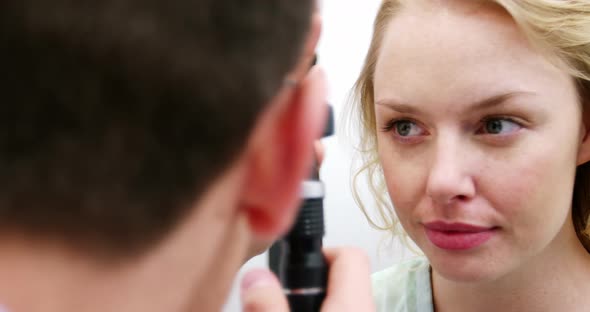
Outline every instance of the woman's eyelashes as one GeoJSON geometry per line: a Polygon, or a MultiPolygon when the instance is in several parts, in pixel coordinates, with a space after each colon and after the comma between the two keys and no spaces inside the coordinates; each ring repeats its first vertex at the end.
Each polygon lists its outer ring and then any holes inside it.
{"type": "Polygon", "coordinates": [[[424,136],[428,134],[427,131],[416,122],[410,119],[393,119],[388,122],[383,128],[383,132],[391,132],[395,139],[404,143],[410,143],[415,142],[424,136]]]}
{"type": "Polygon", "coordinates": [[[518,131],[524,127],[521,123],[510,117],[505,117],[501,116],[499,117],[488,117],[483,120],[480,125],[476,132],[477,134],[496,135],[504,135],[504,136],[512,134],[518,131]]]}
{"type": "MultiPolygon", "coordinates": [[[[482,135],[491,139],[506,139],[512,135],[515,134],[524,127],[523,124],[514,118],[506,116],[490,116],[482,119],[473,126],[466,128],[471,129],[475,135],[482,135]]],[[[429,133],[420,123],[412,119],[406,118],[395,118],[387,122],[382,128],[383,132],[391,133],[394,139],[403,143],[414,143],[418,142],[429,133]]]]}

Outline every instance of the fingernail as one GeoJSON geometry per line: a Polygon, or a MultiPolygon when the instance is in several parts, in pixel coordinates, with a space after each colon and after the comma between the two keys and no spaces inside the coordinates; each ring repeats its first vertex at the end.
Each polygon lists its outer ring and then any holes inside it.
{"type": "Polygon", "coordinates": [[[256,288],[266,287],[273,284],[277,282],[275,277],[272,272],[264,269],[257,269],[247,273],[243,278],[241,284],[241,288],[242,292],[244,292],[256,288]]]}

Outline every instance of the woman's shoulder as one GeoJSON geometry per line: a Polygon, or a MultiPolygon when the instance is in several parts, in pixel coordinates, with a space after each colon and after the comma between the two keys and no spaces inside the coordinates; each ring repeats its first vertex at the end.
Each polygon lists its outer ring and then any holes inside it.
{"type": "Polygon", "coordinates": [[[379,311],[398,312],[432,312],[432,294],[430,280],[430,267],[428,262],[424,257],[419,257],[393,266],[372,275],[372,282],[374,298],[379,311]]]}

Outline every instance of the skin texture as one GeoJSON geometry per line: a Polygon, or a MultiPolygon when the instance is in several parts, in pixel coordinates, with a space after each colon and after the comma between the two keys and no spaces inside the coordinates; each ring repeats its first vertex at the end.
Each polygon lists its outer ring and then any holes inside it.
{"type": "Polygon", "coordinates": [[[412,1],[395,16],[386,29],[375,72],[375,106],[378,152],[390,196],[403,227],[430,260],[433,270],[433,282],[437,311],[495,311],[504,303],[507,311],[546,311],[564,307],[564,302],[588,302],[581,293],[590,275],[590,258],[576,236],[571,218],[571,200],[576,166],[588,161],[588,139],[580,103],[574,82],[557,63],[549,61],[541,52],[534,49],[509,16],[499,8],[461,1],[427,2],[412,1]],[[458,222],[493,229],[492,237],[482,245],[466,250],[449,250],[437,247],[426,237],[425,224],[433,221],[458,222]],[[552,295],[536,299],[531,289],[554,291],[556,285],[567,287],[554,293],[562,298],[552,301],[552,295]],[[548,287],[546,279],[563,282],[548,287]],[[476,300],[466,294],[477,294],[476,300]]]}

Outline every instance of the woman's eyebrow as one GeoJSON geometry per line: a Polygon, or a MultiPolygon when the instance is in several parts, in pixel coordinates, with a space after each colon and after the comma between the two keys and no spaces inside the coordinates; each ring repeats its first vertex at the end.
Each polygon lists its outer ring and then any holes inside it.
{"type": "MultiPolygon", "coordinates": [[[[481,100],[478,100],[467,106],[467,111],[477,111],[489,109],[503,104],[510,99],[520,96],[525,95],[533,95],[533,92],[525,91],[513,91],[500,94],[485,98],[481,100]]],[[[388,108],[396,111],[400,113],[409,114],[418,114],[422,113],[419,105],[413,105],[401,102],[391,99],[381,99],[376,101],[375,105],[384,106],[388,108]]]]}
{"type": "Polygon", "coordinates": [[[489,109],[503,104],[509,100],[513,98],[525,95],[532,95],[536,93],[525,91],[512,91],[514,92],[509,92],[493,96],[480,100],[479,100],[468,106],[468,111],[477,111],[489,109]]]}

